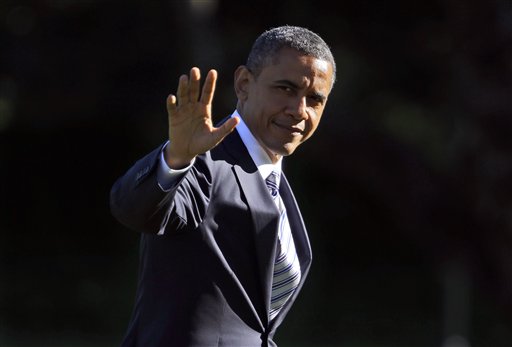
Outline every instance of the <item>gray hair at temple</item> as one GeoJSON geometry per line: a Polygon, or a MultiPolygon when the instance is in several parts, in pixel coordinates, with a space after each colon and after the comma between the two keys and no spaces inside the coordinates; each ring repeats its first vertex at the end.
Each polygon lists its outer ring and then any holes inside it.
{"type": "Polygon", "coordinates": [[[311,56],[331,63],[333,68],[333,73],[332,86],[336,79],[336,66],[334,58],[329,47],[323,39],[317,34],[308,29],[303,27],[285,25],[278,27],[272,28],[264,32],[257,38],[252,47],[248,57],[246,65],[248,69],[257,76],[265,66],[271,62],[271,60],[281,48],[286,47],[292,48],[308,56],[311,56]]]}

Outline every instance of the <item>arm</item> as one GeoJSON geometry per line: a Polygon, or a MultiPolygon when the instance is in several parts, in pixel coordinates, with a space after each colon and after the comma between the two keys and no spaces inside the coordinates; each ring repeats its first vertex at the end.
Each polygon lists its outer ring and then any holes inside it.
{"type": "Polygon", "coordinates": [[[160,230],[172,192],[172,190],[167,192],[163,191],[159,185],[157,177],[159,162],[162,150],[162,145],[144,157],[134,163],[130,169],[114,183],[110,193],[110,204],[111,212],[116,219],[122,224],[131,229],[142,232],[156,233],[160,230]]]}
{"type": "MultiPolygon", "coordinates": [[[[185,225],[196,225],[201,218],[200,212],[205,210],[208,198],[206,198],[210,179],[206,165],[195,165],[189,169],[190,173],[181,175],[175,182],[162,188],[158,172],[161,168],[159,160],[161,147],[140,160],[122,177],[114,185],[111,192],[111,213],[123,224],[134,230],[152,233],[162,233],[169,223],[177,230],[185,225]]],[[[217,128],[212,126],[211,108],[217,75],[215,70],[210,70],[205,81],[201,95],[199,95],[200,73],[199,68],[191,68],[190,77],[182,75],[179,80],[177,97],[171,94],[167,99],[169,130],[169,141],[163,153],[166,165],[172,169],[181,169],[190,165],[198,155],[205,153],[222,141],[235,127],[240,120],[234,117],[217,128]]]]}
{"type": "Polygon", "coordinates": [[[110,197],[110,206],[113,216],[122,224],[135,231],[154,234],[173,233],[197,227],[202,220],[208,206],[212,176],[207,162],[212,162],[208,154],[201,155],[186,172],[172,178],[174,181],[168,190],[163,190],[158,179],[162,146],[136,162],[125,174],[116,181],[111,190],[110,197]]]}
{"type": "Polygon", "coordinates": [[[157,171],[157,180],[159,185],[162,190],[167,192],[171,190],[176,184],[183,175],[191,168],[195,161],[195,158],[187,167],[180,169],[173,169],[169,167],[164,157],[165,149],[168,145],[166,142],[161,153],[157,171]]]}

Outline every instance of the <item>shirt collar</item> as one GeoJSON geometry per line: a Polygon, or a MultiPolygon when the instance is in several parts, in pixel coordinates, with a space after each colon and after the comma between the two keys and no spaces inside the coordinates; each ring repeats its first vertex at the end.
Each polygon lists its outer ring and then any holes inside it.
{"type": "Polygon", "coordinates": [[[264,180],[269,176],[272,171],[278,172],[278,185],[279,185],[281,173],[282,165],[282,156],[277,163],[273,164],[270,158],[263,148],[251,132],[241,116],[236,109],[230,117],[233,117],[237,116],[240,121],[236,128],[253,161],[257,167],[260,174],[264,180]]]}

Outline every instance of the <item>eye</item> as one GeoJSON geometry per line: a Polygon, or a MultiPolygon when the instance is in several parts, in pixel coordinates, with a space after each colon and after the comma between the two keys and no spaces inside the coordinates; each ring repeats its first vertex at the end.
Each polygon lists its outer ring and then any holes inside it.
{"type": "Polygon", "coordinates": [[[324,101],[324,98],[318,95],[308,96],[308,104],[314,107],[320,106],[323,105],[324,101]]]}
{"type": "Polygon", "coordinates": [[[279,86],[277,86],[278,89],[283,91],[287,93],[292,93],[293,91],[293,89],[291,87],[283,85],[279,86]]]}

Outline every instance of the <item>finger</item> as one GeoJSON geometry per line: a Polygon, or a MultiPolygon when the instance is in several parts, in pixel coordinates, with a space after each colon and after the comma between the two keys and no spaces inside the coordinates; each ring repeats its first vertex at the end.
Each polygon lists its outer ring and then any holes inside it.
{"type": "Polygon", "coordinates": [[[166,101],[166,105],[168,113],[169,117],[170,116],[175,113],[176,109],[176,98],[174,95],[170,94],[167,98],[166,101]]]}
{"type": "Polygon", "coordinates": [[[180,76],[178,85],[177,96],[177,101],[178,105],[182,105],[189,102],[189,95],[188,91],[189,87],[188,84],[189,84],[187,75],[184,74],[180,76]]]}
{"type": "Polygon", "coordinates": [[[199,98],[200,82],[200,71],[197,67],[193,67],[190,71],[189,88],[189,101],[193,102],[197,102],[198,98],[199,98]]]}
{"type": "Polygon", "coordinates": [[[213,97],[215,91],[217,76],[217,71],[213,69],[208,72],[208,73],[207,77],[206,77],[202,92],[200,102],[206,105],[208,105],[212,103],[213,97]]]}
{"type": "Polygon", "coordinates": [[[232,132],[239,123],[240,121],[238,117],[232,117],[225,122],[219,127],[214,129],[213,132],[214,137],[215,135],[215,143],[220,143],[228,134],[232,132]]]}

